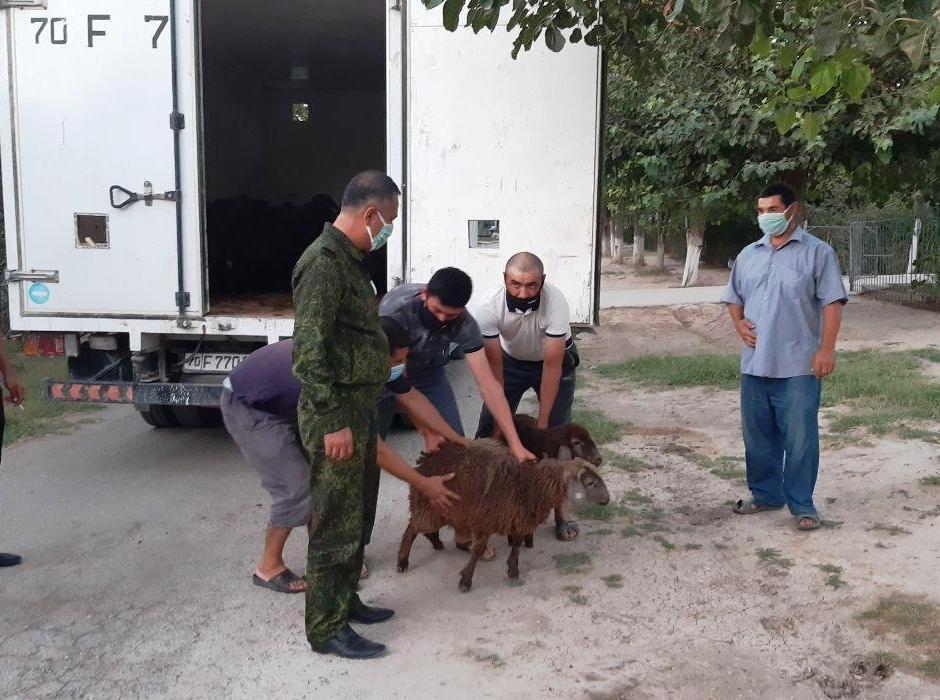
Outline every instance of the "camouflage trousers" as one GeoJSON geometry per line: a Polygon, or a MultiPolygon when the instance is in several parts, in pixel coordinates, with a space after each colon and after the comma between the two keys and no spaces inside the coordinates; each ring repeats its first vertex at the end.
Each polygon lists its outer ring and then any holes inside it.
{"type": "Polygon", "coordinates": [[[353,435],[354,449],[352,457],[344,463],[325,458],[323,441],[324,432],[317,428],[316,416],[303,411],[303,401],[300,405],[300,433],[311,460],[311,521],[306,578],[305,628],[309,643],[315,644],[325,641],[346,623],[349,611],[363,605],[357,593],[363,558],[365,527],[369,518],[374,516],[379,474],[376,461],[377,421],[374,395],[369,400],[350,402],[345,413],[353,435]]]}

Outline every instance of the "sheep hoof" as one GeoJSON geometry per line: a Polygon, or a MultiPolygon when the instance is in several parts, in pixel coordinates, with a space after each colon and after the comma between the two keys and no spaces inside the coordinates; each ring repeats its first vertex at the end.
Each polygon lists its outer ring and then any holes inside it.
{"type": "Polygon", "coordinates": [[[530,534],[525,536],[524,540],[524,544],[526,548],[533,548],[534,544],[533,534],[530,534]]]}
{"type": "Polygon", "coordinates": [[[459,586],[459,590],[464,593],[469,592],[472,586],[472,580],[467,580],[461,579],[459,586]]]}
{"type": "Polygon", "coordinates": [[[406,558],[405,560],[399,560],[397,567],[397,571],[400,573],[406,573],[409,567],[409,562],[406,558]]]}
{"type": "Polygon", "coordinates": [[[518,568],[513,569],[511,567],[508,572],[508,576],[510,580],[515,580],[519,578],[519,572],[518,568]]]}

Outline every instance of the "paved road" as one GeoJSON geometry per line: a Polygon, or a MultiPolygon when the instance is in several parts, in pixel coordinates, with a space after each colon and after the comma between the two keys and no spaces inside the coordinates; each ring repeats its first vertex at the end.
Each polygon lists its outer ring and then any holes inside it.
{"type": "MultiPolygon", "coordinates": [[[[376,541],[368,554],[377,572],[362,588],[365,599],[386,599],[398,607],[398,619],[373,632],[398,652],[378,661],[357,665],[312,654],[302,634],[302,597],[277,595],[249,585],[267,516],[268,497],[222,430],[152,430],[130,410],[115,407],[74,435],[25,442],[4,452],[0,488],[0,547],[24,554],[24,565],[0,572],[0,697],[95,696],[202,697],[275,695],[281,697],[416,697],[427,688],[422,670],[438,651],[420,646],[429,626],[443,631],[453,613],[477,614],[482,601],[456,592],[457,555],[431,559],[430,547],[422,549],[420,559],[429,558],[424,575],[401,577],[393,571],[395,553],[405,522],[405,489],[391,479],[384,479],[376,541]],[[451,599],[447,612],[426,604],[427,588],[451,599]]],[[[456,363],[452,372],[467,426],[474,425],[479,404],[471,398],[464,363],[456,363]]],[[[479,665],[447,670],[452,688],[473,688],[479,665]]],[[[304,567],[306,544],[300,533],[288,543],[287,564],[300,572],[304,567]]],[[[419,445],[415,433],[399,433],[392,440],[408,459],[415,459],[419,445]]]]}

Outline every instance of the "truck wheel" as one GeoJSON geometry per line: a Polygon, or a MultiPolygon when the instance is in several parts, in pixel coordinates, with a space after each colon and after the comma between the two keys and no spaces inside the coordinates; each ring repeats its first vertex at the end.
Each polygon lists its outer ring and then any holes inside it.
{"type": "Polygon", "coordinates": [[[178,406],[170,409],[173,413],[178,425],[187,428],[203,428],[218,427],[223,425],[221,413],[219,409],[196,406],[178,406]]]}
{"type": "Polygon", "coordinates": [[[158,405],[149,405],[145,406],[136,406],[141,418],[149,425],[156,428],[164,428],[179,427],[180,423],[176,419],[171,407],[158,405]]]}

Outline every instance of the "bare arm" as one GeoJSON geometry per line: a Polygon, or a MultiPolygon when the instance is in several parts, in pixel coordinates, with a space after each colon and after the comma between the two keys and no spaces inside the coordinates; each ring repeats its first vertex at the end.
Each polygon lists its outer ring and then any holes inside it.
{"type": "Polygon", "coordinates": [[[543,343],[543,350],[544,354],[540,392],[540,402],[538,418],[538,428],[548,428],[549,419],[559,391],[566,340],[562,338],[544,338],[543,343]]]}
{"type": "Polygon", "coordinates": [[[468,440],[453,430],[430,401],[417,389],[413,388],[405,394],[397,395],[398,402],[417,426],[421,426],[432,432],[440,435],[450,442],[460,444],[467,444],[468,440]]]}
{"type": "Polygon", "coordinates": [[[409,484],[427,497],[435,509],[445,513],[460,500],[459,496],[446,488],[445,483],[453,478],[454,474],[436,477],[426,477],[407,464],[396,451],[389,447],[383,440],[379,439],[377,445],[377,463],[380,468],[395,477],[409,484]]]}
{"type": "Polygon", "coordinates": [[[835,367],[835,347],[842,320],[843,304],[837,301],[824,307],[822,318],[822,336],[820,345],[813,358],[813,373],[819,380],[833,374],[835,367]]]}
{"type": "Polygon", "coordinates": [[[466,355],[467,364],[480,390],[483,400],[506,439],[511,452],[518,461],[534,460],[535,456],[522,445],[515,428],[512,417],[512,413],[506,400],[502,387],[493,375],[484,353],[477,351],[466,355]]]}
{"type": "Polygon", "coordinates": [[[499,338],[484,338],[484,350],[491,369],[494,376],[501,386],[504,385],[502,348],[499,338]]]}
{"type": "Polygon", "coordinates": [[[744,308],[740,305],[729,303],[727,306],[736,331],[737,331],[744,343],[751,347],[756,347],[757,336],[754,331],[755,327],[753,323],[744,317],[744,308]]]}
{"type": "Polygon", "coordinates": [[[3,382],[9,393],[6,400],[17,406],[21,405],[24,399],[25,389],[16,371],[10,362],[6,354],[6,343],[5,338],[0,337],[0,374],[2,374],[3,382]]]}

